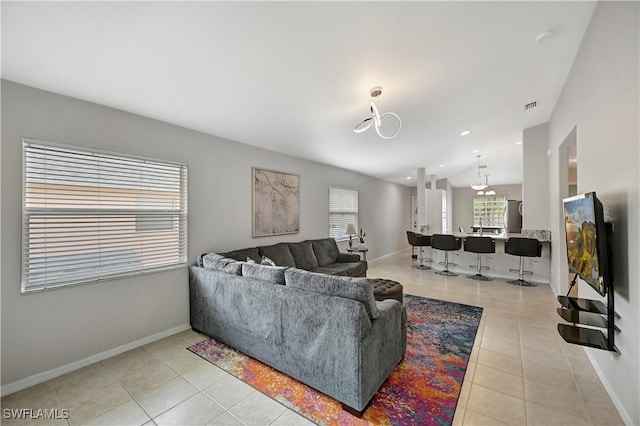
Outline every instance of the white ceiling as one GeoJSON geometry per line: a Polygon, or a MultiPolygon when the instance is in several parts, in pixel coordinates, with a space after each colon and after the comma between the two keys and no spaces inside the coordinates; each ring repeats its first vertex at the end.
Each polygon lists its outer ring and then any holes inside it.
{"type": "Polygon", "coordinates": [[[353,170],[403,184],[414,185],[417,167],[425,167],[428,174],[449,178],[453,186],[467,186],[473,178],[477,161],[472,151],[479,148],[491,185],[522,182],[522,129],[548,121],[570,69],[594,8],[595,2],[143,2],[2,2],[2,78],[135,113],[233,140],[353,170]],[[351,128],[368,115],[369,89],[378,85],[385,89],[378,102],[381,112],[392,111],[402,117],[402,132],[393,140],[381,140],[372,129],[356,135],[351,128]],[[555,35],[541,43],[535,43],[536,36],[550,28],[555,35]],[[537,100],[537,108],[524,112],[524,105],[537,100]],[[460,137],[462,130],[471,130],[471,135],[460,137]]]}

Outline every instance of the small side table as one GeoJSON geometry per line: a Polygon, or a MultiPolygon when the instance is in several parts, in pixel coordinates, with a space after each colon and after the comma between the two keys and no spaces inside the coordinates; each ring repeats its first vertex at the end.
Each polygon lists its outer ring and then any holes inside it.
{"type": "Polygon", "coordinates": [[[364,248],[362,249],[355,247],[350,247],[352,248],[347,248],[347,252],[352,253],[356,252],[362,255],[362,260],[365,261],[367,260],[366,257],[368,250],[368,248],[364,248]]]}

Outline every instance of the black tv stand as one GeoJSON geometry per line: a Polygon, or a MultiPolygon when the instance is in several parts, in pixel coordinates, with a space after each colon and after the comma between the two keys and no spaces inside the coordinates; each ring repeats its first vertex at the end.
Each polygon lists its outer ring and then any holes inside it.
{"type": "Polygon", "coordinates": [[[574,324],[558,324],[558,331],[561,336],[566,342],[595,348],[610,351],[617,352],[614,342],[614,334],[621,331],[615,324],[615,318],[621,318],[613,309],[613,293],[611,290],[608,295],[608,304],[606,305],[600,301],[587,299],[577,298],[559,295],[557,298],[561,305],[556,311],[564,320],[574,324]],[[606,335],[600,330],[592,328],[576,326],[577,324],[606,329],[607,333],[606,335]]]}

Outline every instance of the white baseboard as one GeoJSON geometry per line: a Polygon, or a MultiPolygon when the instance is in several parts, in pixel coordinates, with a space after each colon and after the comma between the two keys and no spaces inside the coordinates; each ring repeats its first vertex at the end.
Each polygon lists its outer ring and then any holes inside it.
{"type": "Polygon", "coordinates": [[[190,324],[182,324],[182,325],[171,328],[137,340],[79,360],[59,367],[30,376],[2,386],[0,389],[0,394],[2,397],[63,375],[81,368],[125,352],[142,346],[172,335],[191,328],[190,324]]]}
{"type": "Polygon", "coordinates": [[[394,256],[403,252],[410,250],[410,248],[406,248],[398,251],[387,254],[368,261],[368,263],[371,263],[376,262],[389,257],[394,256]]]}
{"type": "Polygon", "coordinates": [[[584,350],[587,356],[596,373],[612,401],[625,425],[632,425],[637,424],[632,421],[631,417],[622,404],[616,393],[608,381],[605,375],[588,350],[584,350]]]}

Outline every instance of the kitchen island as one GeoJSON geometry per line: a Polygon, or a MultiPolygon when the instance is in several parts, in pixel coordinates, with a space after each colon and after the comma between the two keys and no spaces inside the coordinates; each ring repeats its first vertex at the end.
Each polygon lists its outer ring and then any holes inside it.
{"type": "MultiPolygon", "coordinates": [[[[482,266],[491,268],[481,271],[483,275],[497,279],[513,280],[518,278],[518,274],[509,272],[509,269],[519,269],[519,257],[504,253],[504,242],[510,237],[520,237],[535,238],[542,242],[542,257],[524,257],[524,269],[532,272],[534,274],[525,276],[525,280],[534,283],[549,284],[550,280],[551,251],[550,236],[550,231],[542,230],[523,230],[522,233],[511,233],[507,234],[501,233],[454,233],[455,236],[462,239],[472,236],[492,237],[495,241],[495,254],[481,254],[482,266]]],[[[449,252],[449,270],[462,275],[472,275],[476,273],[477,254],[465,251],[463,242],[461,250],[449,252]]],[[[444,262],[444,252],[427,247],[423,249],[424,258],[430,258],[434,261],[426,264],[436,270],[441,270],[445,267],[438,262],[444,262]]]]}

